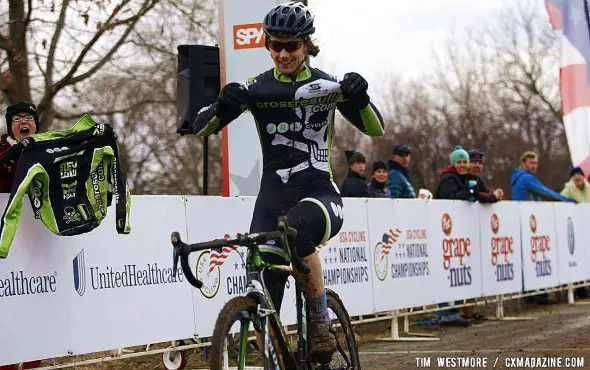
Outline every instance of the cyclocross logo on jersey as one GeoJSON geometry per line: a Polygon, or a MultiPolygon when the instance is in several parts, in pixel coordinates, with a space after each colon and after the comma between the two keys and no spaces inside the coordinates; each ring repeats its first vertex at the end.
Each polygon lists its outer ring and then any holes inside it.
{"type": "Polygon", "coordinates": [[[265,43],[265,39],[264,32],[262,28],[262,23],[252,23],[254,24],[233,25],[234,45],[234,49],[243,49],[264,47],[265,43]]]}
{"type": "Polygon", "coordinates": [[[63,179],[69,178],[73,178],[77,176],[77,161],[67,161],[69,162],[64,162],[60,164],[60,178],[63,179]]]}

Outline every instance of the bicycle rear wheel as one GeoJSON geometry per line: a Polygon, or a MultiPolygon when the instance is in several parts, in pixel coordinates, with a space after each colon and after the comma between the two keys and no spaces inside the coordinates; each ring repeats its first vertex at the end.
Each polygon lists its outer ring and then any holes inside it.
{"type": "MultiPolygon", "coordinates": [[[[257,302],[253,297],[236,297],[227,302],[219,314],[216,322],[212,340],[210,364],[210,369],[214,370],[231,369],[241,369],[261,368],[264,363],[263,349],[259,350],[258,346],[253,338],[253,333],[250,333],[250,329],[260,330],[260,319],[257,315],[257,302]]],[[[280,350],[273,339],[274,346],[277,356],[281,356],[280,350]]]]}
{"type": "Polygon", "coordinates": [[[347,370],[352,369],[357,370],[361,369],[355,333],[348,313],[342,301],[336,292],[326,288],[327,304],[333,326],[336,331],[337,346],[338,350],[333,356],[330,364],[321,365],[315,369],[338,369],[347,370]]]}

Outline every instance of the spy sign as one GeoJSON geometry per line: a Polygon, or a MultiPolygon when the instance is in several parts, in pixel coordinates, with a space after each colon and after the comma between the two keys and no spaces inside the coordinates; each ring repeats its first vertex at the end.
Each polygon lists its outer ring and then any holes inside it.
{"type": "Polygon", "coordinates": [[[252,23],[254,24],[233,25],[234,43],[234,49],[238,49],[255,48],[264,47],[265,43],[264,32],[262,28],[262,23],[252,23]]]}

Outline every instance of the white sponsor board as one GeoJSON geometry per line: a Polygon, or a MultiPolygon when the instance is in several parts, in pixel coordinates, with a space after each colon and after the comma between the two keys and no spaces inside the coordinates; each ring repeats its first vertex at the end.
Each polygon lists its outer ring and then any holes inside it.
{"type": "Polygon", "coordinates": [[[555,231],[558,267],[559,284],[564,284],[581,281],[585,280],[586,272],[586,251],[584,238],[585,234],[584,230],[584,208],[570,203],[554,203],[555,225],[555,231]]]}
{"type": "Polygon", "coordinates": [[[465,201],[454,201],[441,200],[428,203],[429,224],[428,233],[428,248],[432,263],[429,263],[429,269],[431,273],[429,289],[436,302],[444,302],[481,296],[482,282],[480,238],[479,227],[479,204],[465,201]]]}
{"type": "MultiPolygon", "coordinates": [[[[264,46],[264,38],[262,28],[263,17],[274,7],[284,1],[274,0],[221,0],[220,5],[220,63],[225,66],[225,75],[221,77],[226,83],[244,81],[250,77],[254,77],[273,67],[273,63],[268,51],[264,46]]],[[[228,155],[224,160],[224,174],[230,178],[224,177],[225,186],[224,191],[226,196],[252,196],[257,195],[262,171],[262,155],[259,139],[253,118],[250,113],[244,113],[237,119],[223,130],[223,139],[224,155],[228,155]]]]}
{"type": "Polygon", "coordinates": [[[404,308],[435,303],[434,289],[424,289],[432,285],[431,266],[433,262],[432,247],[428,242],[429,207],[425,201],[380,199],[369,201],[367,206],[371,253],[374,310],[378,312],[404,308]]]}
{"type": "MultiPolygon", "coordinates": [[[[0,261],[0,365],[43,359],[67,355],[69,349],[68,312],[66,307],[65,280],[66,275],[62,268],[62,253],[61,242],[59,238],[47,230],[40,220],[34,219],[29,199],[25,197],[23,201],[23,215],[7,258],[0,261]]],[[[3,214],[8,200],[8,194],[0,194],[0,205],[3,214]]]]}
{"type": "Polygon", "coordinates": [[[183,198],[176,196],[144,196],[132,198],[131,223],[131,234],[121,235],[116,233],[114,205],[108,209],[107,217],[98,228],[87,234],[62,238],[65,253],[64,266],[72,353],[78,354],[116,348],[193,337],[193,317],[190,288],[183,276],[178,277],[172,276],[172,247],[169,234],[177,230],[186,239],[186,220],[183,198]]]}
{"type": "Polygon", "coordinates": [[[481,245],[483,292],[484,296],[514,293],[522,290],[522,269],[519,207],[517,203],[507,202],[501,202],[491,205],[483,205],[479,208],[481,245]]]}
{"type": "Polygon", "coordinates": [[[350,315],[362,315],[373,311],[372,297],[371,268],[372,261],[367,226],[367,212],[366,201],[362,199],[344,199],[344,220],[343,225],[339,233],[318,248],[322,265],[324,281],[324,286],[333,290],[340,296],[350,315]]]}
{"type": "Polygon", "coordinates": [[[520,219],[522,246],[523,276],[524,289],[526,291],[551,287],[558,285],[558,266],[555,233],[555,218],[553,206],[537,202],[520,202],[520,219]]]}

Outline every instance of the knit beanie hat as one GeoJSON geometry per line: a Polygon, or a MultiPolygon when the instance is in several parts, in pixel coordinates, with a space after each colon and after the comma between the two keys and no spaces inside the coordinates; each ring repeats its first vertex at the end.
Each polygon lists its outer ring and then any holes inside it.
{"type": "Polygon", "coordinates": [[[348,164],[350,165],[355,162],[360,162],[365,163],[365,156],[361,153],[357,151],[353,150],[345,151],[345,152],[348,164]]]}
{"type": "Polygon", "coordinates": [[[453,166],[457,160],[464,160],[469,161],[469,154],[464,150],[462,146],[456,146],[450,156],[450,162],[451,166],[453,166]]]}
{"type": "Polygon", "coordinates": [[[569,174],[571,178],[573,175],[578,173],[582,175],[582,176],[586,176],[585,175],[583,171],[580,167],[574,167],[570,169],[569,174]]]}
{"type": "Polygon", "coordinates": [[[380,169],[387,170],[387,166],[385,162],[380,160],[375,162],[374,162],[372,166],[372,173],[374,173],[378,170],[380,169]]]}

